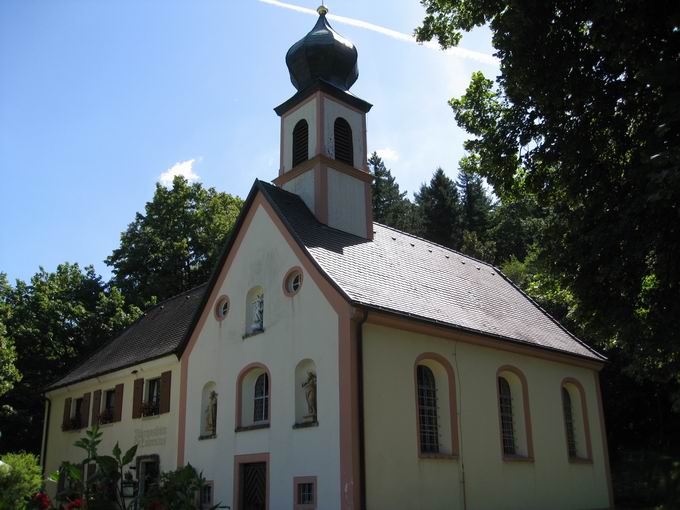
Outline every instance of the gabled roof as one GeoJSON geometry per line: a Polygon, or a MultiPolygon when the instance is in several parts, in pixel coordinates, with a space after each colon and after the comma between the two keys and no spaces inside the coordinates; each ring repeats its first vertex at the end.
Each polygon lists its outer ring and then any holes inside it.
{"type": "Polygon", "coordinates": [[[373,224],[374,238],[369,240],[321,224],[297,195],[268,184],[256,182],[296,239],[325,275],[352,304],[467,331],[601,361],[606,359],[572,335],[493,266],[423,239],[377,223],[373,224]]]}
{"type": "Polygon", "coordinates": [[[194,316],[197,312],[207,285],[203,284],[154,306],[118,336],[106,343],[92,355],[61,379],[50,385],[47,389],[52,390],[137,364],[166,356],[175,353],[188,331],[194,316]]]}
{"type": "Polygon", "coordinates": [[[438,325],[559,352],[603,362],[606,358],[572,335],[518,288],[495,267],[421,238],[375,223],[373,241],[320,224],[299,196],[256,179],[210,279],[207,283],[160,303],[149,310],[140,319],[61,379],[46,389],[51,390],[171,354],[181,355],[207,304],[220,272],[257,194],[262,193],[302,249],[331,285],[352,305],[393,314],[438,325]]]}

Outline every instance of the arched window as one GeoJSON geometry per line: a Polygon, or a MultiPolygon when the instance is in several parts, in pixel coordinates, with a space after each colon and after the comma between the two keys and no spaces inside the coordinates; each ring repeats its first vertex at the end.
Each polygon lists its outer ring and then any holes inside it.
{"type": "Polygon", "coordinates": [[[439,453],[439,434],[437,414],[437,398],[435,378],[430,368],[423,365],[418,365],[417,369],[418,391],[418,411],[420,427],[420,448],[422,453],[439,453]]]}
{"type": "Polygon", "coordinates": [[[254,389],[253,418],[253,422],[257,423],[260,422],[264,422],[268,420],[269,404],[269,383],[267,373],[262,373],[257,377],[254,389]]]}
{"type": "Polygon", "coordinates": [[[576,379],[568,378],[562,382],[561,391],[563,414],[565,430],[567,451],[568,457],[571,462],[590,462],[592,458],[592,450],[589,430],[589,426],[587,408],[583,386],[576,379]]]}
{"type": "Polygon", "coordinates": [[[568,390],[564,387],[562,387],[562,400],[566,433],[567,441],[567,448],[569,457],[572,458],[577,456],[575,433],[574,426],[572,405],[571,398],[568,390]]]}
{"type": "Polygon", "coordinates": [[[238,375],[236,387],[236,431],[254,428],[268,427],[271,414],[271,378],[267,367],[260,363],[253,363],[246,366],[238,375]]]}
{"type": "Polygon", "coordinates": [[[348,122],[343,117],[339,117],[335,120],[334,127],[334,155],[336,160],[340,161],[352,166],[354,165],[353,152],[352,130],[348,122]]]}
{"type": "Polygon", "coordinates": [[[317,399],[317,371],[315,363],[310,359],[306,359],[299,362],[295,370],[295,428],[318,425],[317,399]]]}
{"type": "Polygon", "coordinates": [[[435,353],[423,353],[416,359],[415,374],[418,445],[418,452],[420,457],[452,457],[458,455],[458,444],[456,410],[456,399],[454,375],[451,365],[445,357],[435,353]]]}
{"type": "Polygon", "coordinates": [[[246,335],[250,335],[264,331],[264,293],[262,287],[257,286],[251,289],[248,293],[246,299],[246,335]]]}
{"type": "Polygon", "coordinates": [[[498,370],[496,379],[498,396],[499,426],[501,446],[504,460],[533,460],[533,450],[531,424],[528,396],[528,388],[525,376],[519,369],[511,366],[504,366],[498,370]]]}
{"type": "Polygon", "coordinates": [[[296,123],[293,130],[292,141],[292,166],[294,167],[308,159],[308,124],[306,120],[302,119],[296,123]]]}
{"type": "Polygon", "coordinates": [[[216,386],[214,382],[208,382],[203,388],[201,402],[201,439],[215,437],[217,429],[217,397],[216,386]]]}
{"type": "Polygon", "coordinates": [[[512,395],[509,383],[504,377],[498,377],[499,402],[501,425],[501,430],[503,446],[503,451],[505,455],[516,455],[516,450],[514,432],[514,424],[512,404],[512,395]]]}

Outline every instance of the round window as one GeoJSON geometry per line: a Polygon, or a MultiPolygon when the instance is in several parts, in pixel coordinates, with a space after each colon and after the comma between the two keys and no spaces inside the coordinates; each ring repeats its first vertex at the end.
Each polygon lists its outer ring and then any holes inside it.
{"type": "Polygon", "coordinates": [[[300,289],[302,285],[303,280],[303,276],[302,271],[298,268],[294,268],[289,271],[286,276],[284,282],[284,290],[287,295],[291,296],[297,293],[300,289]]]}
{"type": "Polygon", "coordinates": [[[229,300],[227,296],[221,296],[217,301],[215,308],[215,316],[217,320],[222,320],[228,315],[230,305],[229,300]]]}

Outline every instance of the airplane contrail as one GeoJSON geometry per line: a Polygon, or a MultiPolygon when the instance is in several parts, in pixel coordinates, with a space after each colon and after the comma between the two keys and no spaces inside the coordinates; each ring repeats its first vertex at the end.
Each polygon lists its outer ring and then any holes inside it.
{"type": "MultiPolygon", "coordinates": [[[[430,41],[422,43],[418,43],[413,35],[407,34],[365,21],[347,17],[335,15],[328,13],[327,18],[336,22],[376,32],[401,41],[418,44],[431,49],[440,50],[439,44],[430,41]]],[[[491,55],[476,51],[458,47],[454,47],[443,51],[461,58],[472,60],[489,65],[499,66],[499,62],[497,58],[491,55]]],[[[260,2],[290,10],[316,16],[318,12],[314,9],[308,8],[276,0],[259,0],[260,2]]]]}

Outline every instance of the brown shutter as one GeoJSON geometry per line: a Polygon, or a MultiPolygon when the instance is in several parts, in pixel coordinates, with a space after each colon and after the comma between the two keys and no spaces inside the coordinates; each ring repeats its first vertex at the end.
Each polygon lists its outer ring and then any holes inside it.
{"type": "Polygon", "coordinates": [[[160,414],[167,413],[170,411],[171,382],[171,371],[166,371],[161,374],[160,389],[160,414]]]}
{"type": "Polygon", "coordinates": [[[89,392],[84,394],[81,408],[81,428],[88,428],[89,423],[90,405],[91,393],[89,392]]]}
{"type": "Polygon", "coordinates": [[[72,399],[70,398],[65,398],[62,428],[67,431],[70,427],[70,412],[72,399]]]}
{"type": "Polygon", "coordinates": [[[112,421],[117,422],[121,421],[122,417],[123,394],[124,386],[122,383],[115,386],[114,405],[112,421]]]}
{"type": "Polygon", "coordinates": [[[102,390],[96,390],[93,394],[93,399],[92,412],[91,414],[92,418],[91,422],[92,426],[99,425],[99,414],[101,406],[101,398],[102,390]]]}
{"type": "Polygon", "coordinates": [[[142,413],[142,407],[144,384],[144,378],[139,378],[134,381],[133,394],[133,402],[132,417],[133,419],[140,418],[142,413]]]}

